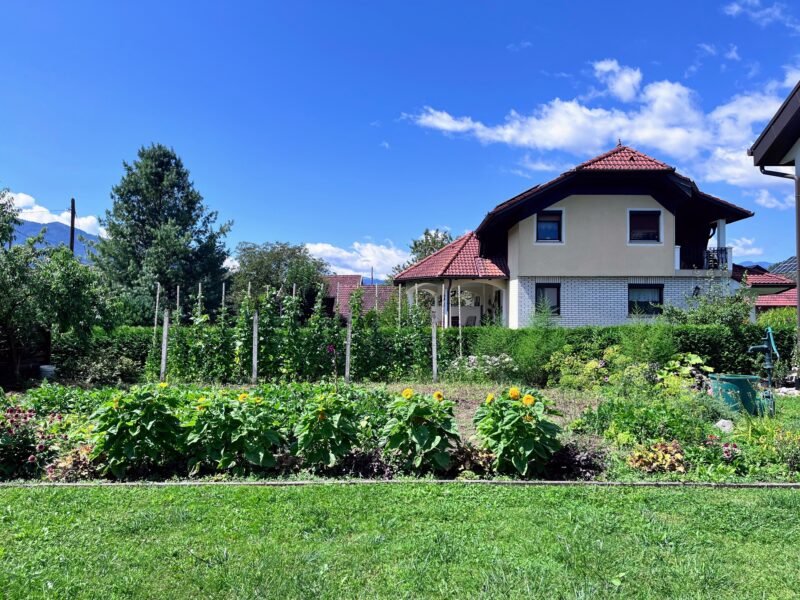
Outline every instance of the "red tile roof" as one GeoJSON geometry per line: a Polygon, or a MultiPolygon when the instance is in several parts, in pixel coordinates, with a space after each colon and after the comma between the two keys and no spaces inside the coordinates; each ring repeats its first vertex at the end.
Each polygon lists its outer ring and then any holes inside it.
{"type": "Polygon", "coordinates": [[[353,292],[359,289],[363,290],[362,310],[366,312],[376,308],[380,311],[396,292],[394,286],[382,284],[374,285],[362,285],[362,275],[330,275],[323,278],[326,284],[325,296],[332,299],[337,313],[345,317],[350,316],[350,298],[353,292]],[[376,304],[376,288],[377,290],[377,307],[376,304]]]}
{"type": "Polygon", "coordinates": [[[394,279],[396,283],[417,280],[452,278],[486,279],[491,278],[508,278],[508,270],[504,260],[479,257],[479,241],[474,232],[469,232],[448,245],[401,272],[394,279]]]}
{"type": "Polygon", "coordinates": [[[762,274],[748,274],[747,279],[747,284],[750,286],[778,286],[785,285],[794,286],[796,282],[784,276],[772,273],[764,273],[762,274]]]}
{"type": "Polygon", "coordinates": [[[797,289],[795,288],[780,293],[757,296],[755,307],[761,309],[783,307],[795,307],[797,303],[797,289]]]}
{"type": "Polygon", "coordinates": [[[585,170],[653,170],[674,171],[674,168],[666,164],[627,146],[619,145],[611,150],[579,165],[573,169],[576,171],[585,170]]]}

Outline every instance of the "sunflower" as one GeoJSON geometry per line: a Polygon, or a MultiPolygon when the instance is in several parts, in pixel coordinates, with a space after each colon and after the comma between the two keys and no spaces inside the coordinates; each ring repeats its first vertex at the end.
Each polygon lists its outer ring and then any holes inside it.
{"type": "Polygon", "coordinates": [[[444,400],[444,395],[441,391],[437,391],[433,393],[433,396],[436,401],[441,402],[444,400]]]}
{"type": "Polygon", "coordinates": [[[240,393],[238,397],[238,400],[242,402],[246,400],[248,398],[248,394],[246,393],[240,393]]]}
{"type": "Polygon", "coordinates": [[[526,406],[530,406],[534,404],[535,402],[535,398],[531,394],[527,394],[522,398],[522,403],[526,406]]]}
{"type": "Polygon", "coordinates": [[[523,420],[527,422],[531,422],[533,419],[532,415],[528,414],[526,414],[523,418],[523,420]]]}
{"type": "Polygon", "coordinates": [[[162,389],[168,387],[168,383],[166,382],[160,382],[158,385],[158,387],[162,389]]]}
{"type": "Polygon", "coordinates": [[[520,391],[518,387],[511,387],[508,393],[510,398],[514,400],[515,400],[519,399],[521,394],[520,391]]]}
{"type": "Polygon", "coordinates": [[[487,405],[492,403],[494,401],[495,397],[495,395],[491,393],[489,393],[486,398],[486,403],[487,405]]]}
{"type": "Polygon", "coordinates": [[[406,388],[401,392],[401,396],[407,400],[412,398],[413,394],[413,390],[410,388],[406,388]]]}

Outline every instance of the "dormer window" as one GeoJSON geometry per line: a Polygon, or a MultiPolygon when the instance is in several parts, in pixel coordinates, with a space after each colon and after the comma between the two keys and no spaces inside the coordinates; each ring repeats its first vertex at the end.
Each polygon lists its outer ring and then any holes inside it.
{"type": "Polygon", "coordinates": [[[536,222],[536,243],[563,243],[563,210],[548,210],[537,213],[536,222]]]}
{"type": "Polygon", "coordinates": [[[628,226],[629,237],[628,242],[634,244],[661,243],[662,216],[660,210],[629,210],[628,215],[629,222],[628,226]]]}

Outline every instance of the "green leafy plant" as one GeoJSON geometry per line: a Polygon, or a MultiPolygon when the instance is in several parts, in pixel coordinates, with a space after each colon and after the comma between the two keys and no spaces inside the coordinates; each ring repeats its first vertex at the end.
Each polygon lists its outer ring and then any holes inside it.
{"type": "Polygon", "coordinates": [[[93,458],[105,462],[104,472],[110,471],[116,478],[122,478],[132,471],[150,471],[171,466],[181,454],[185,445],[185,431],[175,413],[180,405],[179,393],[165,384],[133,387],[128,393],[121,393],[103,404],[91,417],[95,427],[93,458]]]}
{"type": "Polygon", "coordinates": [[[304,406],[294,430],[297,439],[296,452],[309,467],[332,467],[353,449],[358,440],[358,416],[354,406],[343,396],[334,392],[325,392],[319,394],[304,406]]]}
{"type": "Polygon", "coordinates": [[[217,393],[209,393],[198,398],[192,410],[193,416],[188,424],[189,430],[186,442],[189,458],[190,474],[195,474],[206,465],[221,471],[229,470],[239,475],[251,468],[267,468],[275,466],[275,454],[282,444],[279,422],[271,400],[247,393],[241,393],[235,398],[217,393]]]}
{"type": "Polygon", "coordinates": [[[498,398],[490,394],[476,412],[474,420],[481,447],[493,455],[493,468],[499,472],[515,472],[524,477],[535,471],[541,470],[560,446],[558,439],[559,426],[547,419],[550,416],[558,414],[544,397],[536,391],[532,390],[524,392],[516,387],[511,387],[503,392],[498,398]]]}
{"type": "Polygon", "coordinates": [[[32,409],[14,405],[6,408],[4,412],[0,414],[0,474],[9,479],[25,477],[29,477],[39,473],[43,467],[54,455],[57,449],[54,445],[54,436],[47,431],[44,423],[40,422],[36,412],[32,409]]]}
{"type": "Polygon", "coordinates": [[[416,472],[427,470],[445,471],[451,466],[451,451],[461,443],[453,411],[455,405],[445,398],[441,392],[436,392],[430,396],[415,394],[410,388],[406,388],[388,407],[388,420],[382,431],[382,445],[385,451],[398,459],[404,469],[416,472]]]}
{"type": "Polygon", "coordinates": [[[632,467],[649,473],[672,472],[683,473],[686,471],[684,451],[679,442],[674,440],[668,443],[664,442],[654,443],[648,447],[642,447],[635,450],[629,456],[627,460],[628,464],[632,467]]]}

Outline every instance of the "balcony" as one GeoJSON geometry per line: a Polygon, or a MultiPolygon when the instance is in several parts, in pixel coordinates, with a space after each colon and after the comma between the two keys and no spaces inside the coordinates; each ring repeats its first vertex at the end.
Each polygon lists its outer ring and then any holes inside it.
{"type": "Polygon", "coordinates": [[[733,255],[731,247],[712,248],[690,247],[675,246],[675,266],[676,270],[708,271],[709,270],[730,270],[733,263],[733,255]]]}

